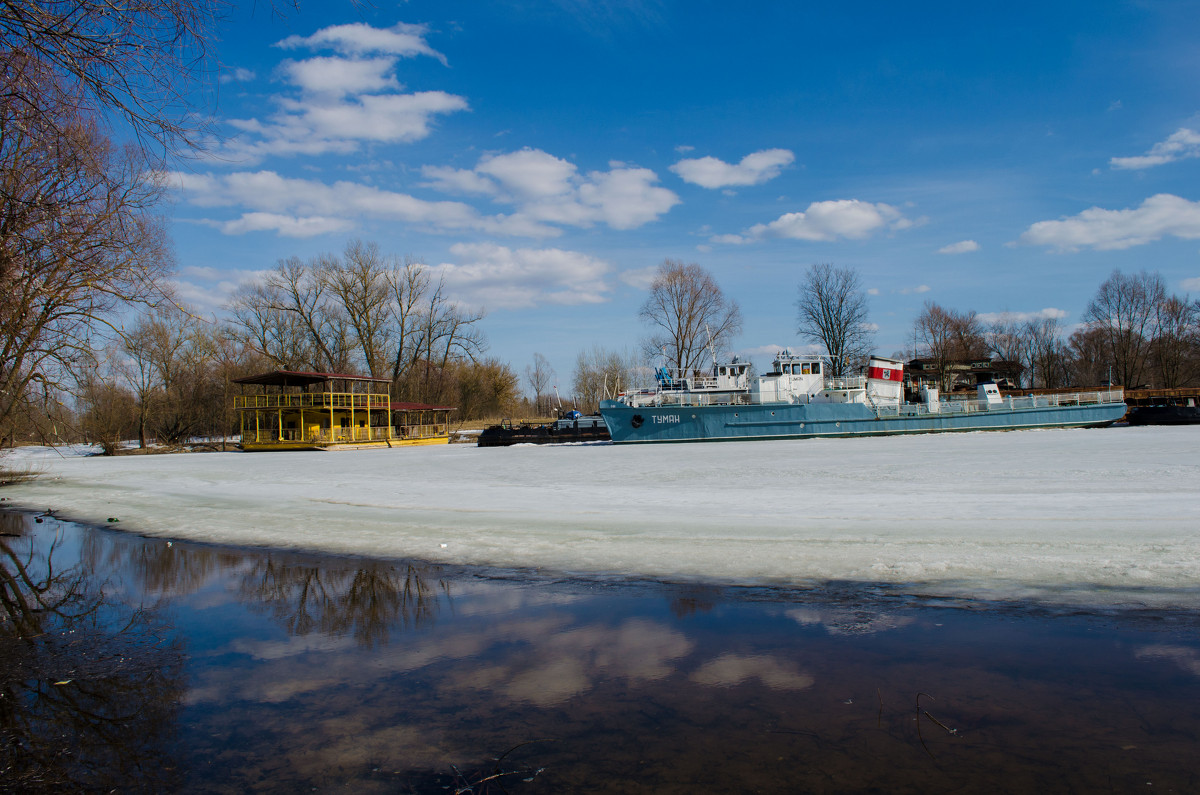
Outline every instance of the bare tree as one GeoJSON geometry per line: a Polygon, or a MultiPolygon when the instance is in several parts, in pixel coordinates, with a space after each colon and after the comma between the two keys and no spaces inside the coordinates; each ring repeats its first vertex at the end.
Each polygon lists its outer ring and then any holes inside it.
{"type": "Polygon", "coordinates": [[[983,326],[974,310],[962,313],[946,309],[933,302],[927,301],[922,312],[914,322],[913,332],[914,348],[920,357],[932,360],[941,380],[941,389],[948,391],[953,387],[951,366],[954,362],[988,357],[988,345],[983,326]]]}
{"type": "Polygon", "coordinates": [[[494,358],[489,358],[478,362],[460,362],[463,366],[456,368],[457,394],[457,407],[462,418],[511,416],[519,401],[519,377],[508,365],[494,358]]]}
{"type": "Polygon", "coordinates": [[[149,329],[144,321],[128,333],[124,334],[119,351],[114,347],[110,354],[113,359],[112,372],[128,385],[134,398],[139,448],[147,448],[147,430],[160,389],[152,354],[149,329]]]}
{"type": "Polygon", "coordinates": [[[952,319],[951,314],[935,303],[927,301],[922,312],[915,320],[913,330],[914,351],[919,357],[932,360],[941,380],[941,389],[949,391],[949,367],[953,357],[953,340],[952,319]]]}
{"type": "Polygon", "coordinates": [[[532,364],[526,366],[525,375],[532,391],[535,410],[538,414],[548,413],[548,407],[546,403],[547,390],[554,378],[554,371],[546,357],[540,353],[535,353],[532,364]]]}
{"type": "Polygon", "coordinates": [[[398,384],[420,357],[420,330],[423,325],[421,317],[421,305],[430,285],[430,276],[420,261],[406,257],[402,265],[396,261],[387,276],[391,297],[391,308],[393,328],[392,359],[391,377],[393,382],[398,384]]]}
{"type": "Polygon", "coordinates": [[[425,402],[441,400],[445,387],[444,376],[447,364],[452,357],[462,357],[473,361],[487,349],[486,338],[477,324],[485,317],[484,311],[473,312],[453,303],[446,297],[444,282],[439,281],[421,311],[417,349],[420,353],[420,372],[414,374],[418,400],[425,402]]]}
{"type": "Polygon", "coordinates": [[[395,331],[392,325],[393,315],[391,281],[388,277],[395,265],[380,252],[377,244],[355,240],[348,243],[342,261],[327,258],[322,261],[319,277],[325,284],[353,331],[354,341],[369,374],[382,377],[391,363],[390,353],[394,343],[395,331]]]}
{"type": "Polygon", "coordinates": [[[578,357],[574,377],[573,388],[576,408],[587,413],[596,411],[600,401],[615,394],[628,383],[631,366],[629,357],[594,346],[590,351],[581,352],[578,357]]]}
{"type": "Polygon", "coordinates": [[[1068,354],[1062,338],[1059,324],[1057,318],[1043,318],[1036,320],[1030,320],[1024,326],[1022,336],[1026,349],[1025,357],[1029,364],[1030,380],[1031,386],[1052,389],[1067,386],[1069,382],[1068,354]]]}
{"type": "Polygon", "coordinates": [[[1156,335],[1152,345],[1151,356],[1158,384],[1164,388],[1177,388],[1189,385],[1200,379],[1200,302],[1190,301],[1186,295],[1182,298],[1170,296],[1163,299],[1156,308],[1156,335]]]}
{"type": "Polygon", "coordinates": [[[277,308],[280,303],[273,294],[273,290],[263,283],[250,283],[241,287],[228,306],[230,320],[226,332],[242,344],[256,351],[268,360],[271,366],[286,370],[316,369],[312,365],[317,359],[315,349],[304,325],[295,315],[277,308]]]}
{"type": "Polygon", "coordinates": [[[1155,335],[1155,324],[1159,306],[1167,295],[1161,276],[1144,271],[1134,275],[1124,275],[1117,269],[1100,287],[1095,297],[1089,304],[1083,318],[1086,323],[1100,331],[1105,341],[1107,357],[1112,367],[1116,382],[1127,387],[1141,385],[1145,379],[1150,348],[1155,335]]]}
{"type": "Polygon", "coordinates": [[[211,27],[226,3],[191,0],[136,0],[114,4],[105,0],[6,0],[0,8],[0,72],[4,73],[2,93],[7,101],[19,101],[41,118],[42,125],[60,135],[73,126],[45,108],[50,103],[66,104],[93,119],[121,119],[142,143],[166,154],[181,144],[188,147],[197,145],[203,114],[196,114],[194,85],[210,68],[207,45],[211,27]]]}
{"type": "Polygon", "coordinates": [[[991,357],[1006,363],[1012,363],[1020,367],[1015,382],[1018,386],[1025,382],[1024,375],[1029,373],[1029,364],[1025,355],[1026,347],[1025,328],[1011,313],[1004,312],[984,329],[984,337],[991,357]]]}
{"type": "Polygon", "coordinates": [[[854,366],[863,362],[870,353],[873,342],[872,335],[867,325],[867,299],[856,272],[848,268],[835,268],[831,263],[811,265],[801,285],[797,306],[799,311],[798,332],[802,338],[823,345],[830,360],[832,376],[843,376],[854,366]]]}
{"type": "Polygon", "coordinates": [[[1072,333],[1067,342],[1066,349],[1070,373],[1069,382],[1076,386],[1092,386],[1110,383],[1111,369],[1107,362],[1107,342],[1101,329],[1085,326],[1072,333]]]}
{"type": "Polygon", "coordinates": [[[161,303],[171,259],[162,222],[152,211],[161,194],[161,185],[131,148],[118,148],[98,132],[97,126],[68,106],[51,107],[46,99],[38,109],[10,96],[0,96],[0,424],[11,417],[29,397],[31,383],[71,393],[77,375],[92,371],[98,335],[131,305],[161,303]]]}
{"type": "Polygon", "coordinates": [[[693,369],[700,365],[705,351],[711,345],[714,350],[724,350],[741,330],[742,320],[739,305],[727,298],[710,274],[698,265],[667,259],[659,267],[648,296],[639,313],[640,318],[652,327],[651,335],[643,343],[645,353],[651,360],[662,353],[680,371],[693,369]]]}

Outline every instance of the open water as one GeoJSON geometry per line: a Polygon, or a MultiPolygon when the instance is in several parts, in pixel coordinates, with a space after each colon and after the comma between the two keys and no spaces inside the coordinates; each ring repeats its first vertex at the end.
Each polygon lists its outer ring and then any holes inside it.
{"type": "Polygon", "coordinates": [[[1184,607],[1056,607],[1046,603],[924,596],[918,590],[840,581],[815,587],[722,586],[635,579],[560,577],[553,573],[231,547],[133,535],[14,512],[0,515],[0,788],[11,791],[674,793],[815,792],[1200,792],[1200,612],[1184,607]]]}

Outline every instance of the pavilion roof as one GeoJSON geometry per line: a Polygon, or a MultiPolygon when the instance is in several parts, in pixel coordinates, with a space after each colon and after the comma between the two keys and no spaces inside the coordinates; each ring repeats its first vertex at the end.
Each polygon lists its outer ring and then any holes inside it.
{"type": "Polygon", "coordinates": [[[456,410],[456,407],[435,405],[419,403],[405,402],[391,402],[390,409],[394,411],[401,410],[456,410]]]}
{"type": "Polygon", "coordinates": [[[324,383],[339,380],[378,383],[390,383],[390,378],[345,374],[276,370],[266,373],[233,379],[233,383],[275,386],[296,386],[303,387],[318,383],[324,383]]]}

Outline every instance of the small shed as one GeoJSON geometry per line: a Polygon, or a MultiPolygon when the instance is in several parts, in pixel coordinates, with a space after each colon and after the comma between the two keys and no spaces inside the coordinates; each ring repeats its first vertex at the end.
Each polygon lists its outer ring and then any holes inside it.
{"type": "Polygon", "coordinates": [[[242,394],[234,397],[234,406],[238,413],[243,449],[247,451],[384,447],[449,443],[448,417],[452,407],[410,403],[395,403],[391,400],[389,379],[357,375],[277,370],[233,380],[242,388],[242,394]]]}

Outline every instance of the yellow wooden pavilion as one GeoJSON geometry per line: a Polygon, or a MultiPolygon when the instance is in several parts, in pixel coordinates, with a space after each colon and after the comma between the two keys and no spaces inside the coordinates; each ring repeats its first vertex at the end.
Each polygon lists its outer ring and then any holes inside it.
{"type": "Polygon", "coordinates": [[[448,416],[453,407],[391,402],[389,379],[354,375],[277,370],[234,380],[244,391],[233,400],[239,419],[243,449],[247,451],[388,447],[449,443],[448,416]]]}

